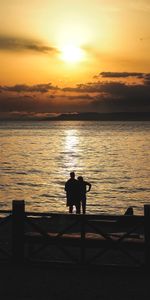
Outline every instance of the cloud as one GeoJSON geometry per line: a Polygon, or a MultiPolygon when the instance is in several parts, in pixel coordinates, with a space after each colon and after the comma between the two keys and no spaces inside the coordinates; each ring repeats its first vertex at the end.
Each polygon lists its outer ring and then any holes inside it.
{"type": "Polygon", "coordinates": [[[149,111],[150,113],[150,85],[131,85],[116,83],[112,83],[110,84],[106,84],[105,87],[103,85],[103,89],[105,92],[105,94],[100,94],[96,96],[95,97],[94,101],[91,103],[93,107],[97,108],[99,110],[115,112],[132,111],[136,112],[149,111]]]}
{"type": "Polygon", "coordinates": [[[147,80],[150,80],[150,73],[147,73],[145,76],[146,81],[147,80]]]}
{"type": "Polygon", "coordinates": [[[62,90],[65,92],[70,92],[87,93],[102,93],[104,92],[108,93],[112,93],[114,89],[115,91],[120,90],[123,86],[124,88],[124,83],[118,82],[103,82],[97,81],[99,82],[93,82],[85,84],[79,84],[75,87],[67,87],[62,90]]]}
{"type": "Polygon", "coordinates": [[[54,86],[50,83],[44,84],[30,85],[0,86],[0,110],[3,114],[17,112],[30,114],[57,113],[65,113],[78,111],[79,112],[89,112],[87,111],[104,113],[111,112],[150,112],[150,74],[147,73],[139,84],[138,79],[136,84],[119,81],[119,79],[107,81],[96,81],[78,85],[74,87],[70,87],[62,88],[54,86]]]}
{"type": "Polygon", "coordinates": [[[29,96],[17,97],[12,97],[0,96],[0,110],[1,112],[5,112],[24,111],[29,111],[27,112],[34,111],[36,108],[36,102],[34,98],[29,96]]]}
{"type": "Polygon", "coordinates": [[[59,52],[57,48],[46,45],[45,45],[40,41],[32,39],[28,39],[24,38],[16,37],[5,36],[1,35],[0,38],[0,50],[15,51],[30,51],[39,53],[43,53],[47,54],[51,52],[52,53],[57,53],[59,52]]]}
{"type": "Polygon", "coordinates": [[[98,75],[96,76],[100,77],[99,76],[103,78],[122,78],[133,77],[142,78],[146,75],[144,73],[130,72],[102,72],[98,75]]]}
{"type": "Polygon", "coordinates": [[[87,93],[94,93],[102,91],[101,83],[99,82],[95,82],[95,83],[79,84],[76,85],[76,87],[66,87],[62,89],[65,92],[72,92],[87,93]]]}
{"type": "Polygon", "coordinates": [[[59,109],[59,102],[55,101],[55,99],[50,99],[48,95],[48,97],[45,97],[45,95],[43,95],[35,97],[26,95],[21,96],[19,95],[9,96],[9,97],[6,95],[0,94],[0,112],[3,113],[10,112],[8,113],[16,112],[37,113],[48,113],[57,112],[57,109],[59,109]]]}
{"type": "Polygon", "coordinates": [[[150,85],[150,74],[147,74],[145,77],[144,83],[146,84],[144,85],[150,85]]]}
{"type": "Polygon", "coordinates": [[[50,97],[50,95],[39,94],[35,97],[36,96],[30,96],[26,95],[21,96],[17,94],[12,96],[8,96],[8,93],[1,93],[0,96],[0,109],[1,113],[7,113],[20,112],[21,114],[26,112],[27,114],[36,113],[44,113],[67,112],[82,111],[87,110],[90,104],[91,100],[93,100],[93,98],[87,95],[88,94],[82,95],[69,96],[67,95],[57,95],[50,97]]]}
{"type": "MultiPolygon", "coordinates": [[[[103,82],[96,82],[84,84],[79,84],[73,88],[69,87],[64,89],[65,92],[87,93],[92,94],[90,105],[91,111],[96,110],[104,112],[113,111],[113,112],[118,111],[150,111],[150,85],[148,79],[145,83],[145,81],[141,84],[129,84],[117,81],[103,82]]],[[[88,103],[89,106],[89,100],[88,103]]]]}
{"type": "Polygon", "coordinates": [[[22,84],[22,85],[6,86],[0,86],[0,91],[11,92],[21,93],[26,92],[31,92],[29,93],[35,92],[42,93],[46,93],[50,90],[56,90],[60,89],[56,86],[54,86],[50,83],[46,83],[48,84],[41,84],[33,85],[31,86],[22,84]]]}
{"type": "Polygon", "coordinates": [[[47,96],[49,97],[47,98],[51,99],[55,99],[56,97],[56,96],[52,94],[47,96]]]}
{"type": "Polygon", "coordinates": [[[94,99],[88,94],[84,94],[86,95],[82,94],[80,95],[75,95],[71,96],[73,95],[68,96],[69,99],[78,100],[89,100],[94,99]]]}

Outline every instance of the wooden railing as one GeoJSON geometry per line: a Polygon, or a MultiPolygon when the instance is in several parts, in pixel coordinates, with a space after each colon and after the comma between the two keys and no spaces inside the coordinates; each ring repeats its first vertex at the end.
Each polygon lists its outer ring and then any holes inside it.
{"type": "Polygon", "coordinates": [[[21,263],[25,261],[35,261],[39,260],[75,263],[82,264],[97,264],[104,265],[119,264],[150,267],[150,205],[144,205],[144,216],[129,216],[99,215],[81,215],[61,214],[51,213],[25,212],[25,201],[13,201],[12,211],[0,210],[0,214],[6,214],[7,216],[1,219],[0,227],[1,226],[11,220],[12,224],[11,249],[11,253],[8,254],[6,249],[4,250],[0,242],[0,252],[16,263],[21,263]],[[124,262],[122,257],[125,257],[124,262]]]}

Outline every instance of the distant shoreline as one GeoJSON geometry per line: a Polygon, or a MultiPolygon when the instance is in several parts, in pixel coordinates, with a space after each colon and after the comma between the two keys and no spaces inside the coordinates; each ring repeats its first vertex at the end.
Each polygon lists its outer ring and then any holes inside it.
{"type": "Polygon", "coordinates": [[[66,113],[60,114],[56,116],[36,117],[29,116],[27,117],[21,116],[6,118],[2,118],[1,117],[0,122],[13,121],[150,121],[150,112],[133,112],[127,113],[129,112],[109,113],[102,113],[90,112],[84,113],[86,112],[82,113],[66,113]]]}

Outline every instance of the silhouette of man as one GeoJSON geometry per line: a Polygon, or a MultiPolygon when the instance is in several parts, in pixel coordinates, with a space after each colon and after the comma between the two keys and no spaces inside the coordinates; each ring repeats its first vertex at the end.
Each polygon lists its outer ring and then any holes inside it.
{"type": "Polygon", "coordinates": [[[69,207],[69,213],[72,213],[73,211],[73,207],[75,204],[76,209],[76,213],[80,213],[80,208],[79,191],[79,184],[78,180],[75,179],[75,173],[73,172],[70,173],[70,178],[65,184],[65,188],[67,200],[66,205],[67,206],[69,207]]]}
{"type": "Polygon", "coordinates": [[[84,180],[82,176],[80,176],[78,177],[79,187],[79,196],[80,202],[82,206],[82,213],[85,214],[86,212],[86,193],[90,191],[91,189],[91,184],[89,182],[85,181],[84,180]]]}

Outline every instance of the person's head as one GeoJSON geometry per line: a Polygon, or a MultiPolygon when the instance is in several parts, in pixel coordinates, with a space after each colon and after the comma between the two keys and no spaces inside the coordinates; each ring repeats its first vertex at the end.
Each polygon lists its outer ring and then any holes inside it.
{"type": "Polygon", "coordinates": [[[134,214],[133,209],[133,207],[131,206],[129,207],[128,207],[125,213],[125,215],[133,215],[134,214]]]}
{"type": "Polygon", "coordinates": [[[75,178],[75,172],[70,172],[70,176],[72,180],[73,179],[75,178]]]}
{"type": "Polygon", "coordinates": [[[78,181],[83,182],[83,178],[84,177],[80,176],[78,177],[78,181]]]}

